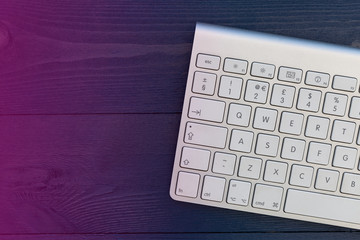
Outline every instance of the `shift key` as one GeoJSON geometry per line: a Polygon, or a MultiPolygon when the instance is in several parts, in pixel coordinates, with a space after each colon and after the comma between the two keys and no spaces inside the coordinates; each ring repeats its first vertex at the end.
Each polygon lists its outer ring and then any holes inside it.
{"type": "Polygon", "coordinates": [[[184,142],[198,145],[207,146],[224,149],[225,147],[227,135],[227,128],[204,124],[195,123],[191,122],[187,122],[186,127],[184,138],[184,142]]]}

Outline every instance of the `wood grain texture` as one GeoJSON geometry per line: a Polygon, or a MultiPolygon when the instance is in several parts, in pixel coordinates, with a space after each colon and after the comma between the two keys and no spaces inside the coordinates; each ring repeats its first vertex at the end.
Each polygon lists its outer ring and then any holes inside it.
{"type": "Polygon", "coordinates": [[[39,1],[14,0],[5,2],[0,9],[0,31],[8,40],[2,40],[0,55],[0,114],[51,114],[104,113],[140,113],[162,112],[167,113],[180,112],[181,108],[195,22],[200,21],[291,36],[349,45],[360,38],[358,13],[360,9],[360,3],[341,4],[336,2],[323,4],[316,2],[289,3],[285,1],[254,1],[250,2],[236,1],[209,1],[205,4],[201,1],[182,2],[178,1],[84,1],[39,1]]]}
{"type": "Polygon", "coordinates": [[[1,145],[0,191],[3,193],[0,198],[0,215],[7,218],[1,218],[0,233],[37,233],[126,232],[133,230],[150,231],[156,229],[167,216],[166,209],[159,211],[163,202],[170,202],[168,195],[163,200],[164,194],[158,194],[168,189],[169,185],[173,155],[175,144],[162,144],[176,141],[176,130],[171,135],[168,128],[157,128],[158,124],[165,126],[172,124],[176,125],[178,116],[165,119],[158,115],[145,118],[141,115],[130,116],[102,115],[98,116],[27,116],[1,117],[0,126],[8,126],[0,129],[1,145]],[[160,139],[154,142],[154,138],[160,139]]]}
{"type": "Polygon", "coordinates": [[[335,233],[323,232],[301,233],[280,233],[268,232],[266,233],[229,233],[225,234],[221,233],[191,233],[185,234],[152,234],[148,233],[144,234],[72,234],[47,234],[25,235],[2,235],[2,240],[45,240],[49,239],[56,240],[191,240],[195,239],[200,240],[221,240],[226,239],[231,240],[246,239],[269,240],[267,239],[276,240],[286,240],[290,239],[294,240],[311,239],[319,239],[336,240],[340,239],[345,240],[357,240],[360,236],[358,232],[343,232],[335,233]]]}
{"type": "Polygon", "coordinates": [[[0,234],[23,233],[60,233],[184,233],[209,232],[220,233],[239,232],[302,231],[349,231],[339,228],[264,216],[178,202],[171,200],[168,193],[180,115],[176,114],[166,115],[160,114],[136,115],[53,116],[4,116],[0,118],[0,126],[8,126],[0,129],[1,140],[0,167],[0,216],[7,216],[0,219],[0,234]]]}
{"type": "Polygon", "coordinates": [[[230,239],[358,239],[360,233],[347,229],[176,202],[169,198],[168,192],[194,28],[197,21],[340,44],[357,46],[360,39],[360,4],[356,1],[345,3],[337,1],[303,1],[295,3],[283,0],[271,1],[174,1],[124,1],[110,0],[44,1],[7,0],[1,2],[0,11],[0,239],[230,239]]]}

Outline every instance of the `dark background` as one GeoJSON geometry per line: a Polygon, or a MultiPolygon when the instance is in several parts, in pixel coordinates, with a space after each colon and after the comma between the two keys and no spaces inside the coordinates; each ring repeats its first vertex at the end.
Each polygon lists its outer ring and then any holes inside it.
{"type": "Polygon", "coordinates": [[[356,1],[251,1],[129,1],[79,0],[54,1],[36,0],[1,0],[0,7],[0,239],[220,239],[359,239],[360,233],[354,230],[177,202],[172,200],[168,193],[194,30],[197,21],[344,45],[360,46],[360,2],[356,1]]]}

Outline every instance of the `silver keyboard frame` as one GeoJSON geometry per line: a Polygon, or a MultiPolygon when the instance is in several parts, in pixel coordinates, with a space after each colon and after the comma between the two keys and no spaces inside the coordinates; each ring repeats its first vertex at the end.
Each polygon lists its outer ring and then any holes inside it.
{"type": "MultiPolygon", "coordinates": [[[[279,150],[284,137],[295,137],[291,135],[279,133],[279,118],[278,116],[275,132],[270,132],[254,129],[251,121],[249,127],[245,128],[229,125],[226,122],[228,107],[231,102],[243,103],[254,108],[260,106],[266,108],[277,109],[286,111],[301,112],[306,120],[308,115],[326,116],[321,111],[324,99],[324,92],[335,92],[348,95],[348,107],[353,96],[359,96],[360,65],[360,50],[353,48],[268,34],[198,23],[196,27],[189,70],[180,126],[175,157],[170,189],[170,195],[174,200],[198,204],[287,218],[359,229],[360,225],[351,223],[286,213],[283,210],[286,192],[289,188],[360,199],[360,196],[345,195],[339,192],[343,172],[360,173],[357,162],[353,170],[331,167],[332,159],[327,166],[308,163],[304,159],[300,162],[288,160],[279,160],[280,149],[276,158],[259,156],[252,152],[244,155],[257,157],[263,159],[261,174],[259,180],[243,179],[237,176],[237,171],[239,163],[239,157],[242,153],[229,150],[229,141],[232,128],[252,131],[256,133],[266,133],[280,136],[279,150]],[[297,110],[295,104],[292,109],[287,109],[270,105],[271,90],[269,92],[266,104],[257,104],[243,101],[245,87],[244,82],[240,100],[222,98],[218,96],[219,79],[221,75],[240,77],[245,81],[249,79],[256,79],[260,81],[266,81],[270,83],[270,90],[275,83],[297,86],[294,103],[297,102],[298,88],[311,88],[323,91],[319,112],[315,113],[297,110]],[[214,150],[237,155],[234,176],[229,176],[218,174],[212,172],[212,161],[210,160],[208,171],[191,170],[180,167],[181,149],[186,146],[211,150],[211,160],[214,155],[214,150]],[[221,126],[228,128],[228,133],[225,149],[216,149],[184,143],[185,126],[188,121],[221,126]],[[206,121],[188,118],[188,111],[190,96],[196,96],[224,101],[226,105],[223,122],[214,124],[206,121]],[[354,93],[333,90],[330,85],[326,88],[313,87],[305,84],[304,79],[307,70],[330,73],[330,84],[334,75],[352,76],[358,78],[357,89],[354,93]],[[281,210],[277,212],[251,207],[254,188],[255,183],[260,183],[283,187],[284,191],[282,199],[281,210]],[[248,207],[226,204],[226,197],[230,178],[251,182],[252,186],[248,207]],[[197,198],[182,197],[175,194],[178,171],[192,172],[201,175],[197,198]],[[223,201],[219,202],[210,201],[201,199],[201,192],[203,181],[205,175],[218,176],[226,179],[223,201]],[[215,94],[210,97],[193,93],[192,88],[193,77],[195,71],[203,71],[217,74],[215,94]],[[278,161],[286,161],[289,165],[285,184],[270,183],[263,180],[264,162],[268,159],[278,161]],[[340,172],[337,190],[335,193],[314,189],[314,180],[318,168],[335,169],[340,172]],[[314,174],[311,187],[307,188],[293,186],[289,185],[289,173],[292,164],[301,164],[314,167],[314,174]],[[279,66],[285,66],[303,69],[302,82],[295,84],[277,81],[279,66]],[[252,62],[262,62],[276,65],[275,76],[272,80],[250,76],[250,67],[252,62]],[[247,60],[249,65],[246,75],[234,74],[222,71],[225,57],[247,60]],[[218,71],[196,68],[196,58],[199,53],[213,55],[221,57],[220,69],[218,71]]],[[[356,122],[356,132],[353,144],[346,144],[350,147],[360,148],[356,143],[357,134],[360,120],[351,119],[346,115],[340,119],[356,122]]],[[[330,130],[334,120],[340,118],[336,116],[326,115],[331,121],[330,130]]],[[[313,140],[332,144],[329,134],[326,140],[313,140]]],[[[301,136],[296,138],[304,139],[303,135],[306,121],[304,120],[301,136]]],[[[304,156],[306,158],[308,147],[307,140],[304,156]]],[[[334,144],[331,151],[331,160],[334,152],[334,144]]],[[[254,110],[250,118],[253,119],[254,110]]],[[[358,160],[360,151],[358,151],[358,160]]]]}

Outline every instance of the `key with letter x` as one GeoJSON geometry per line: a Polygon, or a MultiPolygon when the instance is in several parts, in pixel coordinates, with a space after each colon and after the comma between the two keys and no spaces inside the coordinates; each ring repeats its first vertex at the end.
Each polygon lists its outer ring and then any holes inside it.
{"type": "Polygon", "coordinates": [[[284,183],[286,178],[287,168],[287,164],[282,162],[272,161],[268,160],[266,163],[264,178],[265,181],[275,182],[280,183],[284,183]]]}

